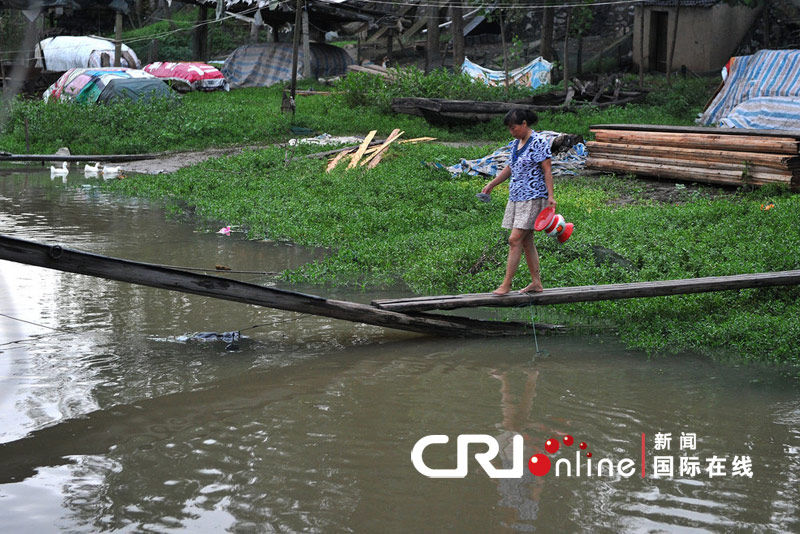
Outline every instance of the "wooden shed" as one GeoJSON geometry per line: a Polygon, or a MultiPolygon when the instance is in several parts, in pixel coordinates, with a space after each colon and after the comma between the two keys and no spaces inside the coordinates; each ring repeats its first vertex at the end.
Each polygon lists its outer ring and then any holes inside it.
{"type": "Polygon", "coordinates": [[[642,62],[646,71],[666,72],[669,53],[673,53],[672,67],[675,71],[683,66],[695,73],[705,73],[718,72],[732,55],[753,24],[761,8],[729,4],[719,0],[646,0],[642,4],[636,5],[634,17],[633,60],[637,66],[642,62]]]}

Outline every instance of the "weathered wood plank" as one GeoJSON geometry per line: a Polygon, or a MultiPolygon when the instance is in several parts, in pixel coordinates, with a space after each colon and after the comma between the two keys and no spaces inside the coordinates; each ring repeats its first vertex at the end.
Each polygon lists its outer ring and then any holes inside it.
{"type": "Polygon", "coordinates": [[[595,141],[586,141],[586,147],[591,155],[612,154],[643,156],[662,158],[669,158],[673,160],[687,160],[705,162],[734,163],[742,164],[746,162],[752,164],[784,170],[800,165],[800,157],[783,154],[774,154],[744,151],[747,147],[743,146],[741,151],[715,150],[707,149],[657,146],[641,144],[607,143],[595,141]]]}
{"type": "Polygon", "coordinates": [[[355,153],[352,158],[347,168],[349,169],[355,167],[369,146],[370,142],[377,132],[377,130],[371,130],[367,135],[364,140],[355,153]]]}
{"type": "Polygon", "coordinates": [[[800,270],[698,278],[590,286],[580,286],[556,288],[549,288],[540,293],[531,294],[511,293],[505,296],[496,296],[491,293],[418,297],[403,299],[389,299],[373,300],[372,305],[381,309],[407,312],[439,309],[446,310],[469,307],[511,307],[531,305],[542,305],[664,296],[731,290],[800,284],[800,270]]]}
{"type": "Polygon", "coordinates": [[[421,314],[407,314],[378,309],[370,305],[329,299],[317,296],[262,286],[214,276],[193,273],[177,269],[110,257],[27,241],[0,235],[0,259],[80,274],[249,304],[323,316],[402,330],[438,335],[466,337],[471,336],[491,336],[521,334],[529,330],[531,325],[526,323],[504,323],[443,315],[421,314]]]}
{"type": "Polygon", "coordinates": [[[651,132],[687,133],[738,136],[779,137],[787,137],[800,140],[800,132],[793,130],[768,130],[737,128],[725,128],[694,126],[681,126],[638,124],[600,124],[589,127],[592,129],[619,130],[628,131],[651,132]]]}
{"type": "Polygon", "coordinates": [[[699,167],[694,168],[687,166],[667,165],[660,163],[650,163],[626,161],[589,156],[586,161],[585,168],[588,169],[619,173],[629,173],[664,178],[677,179],[695,182],[705,182],[732,185],[763,185],[773,183],[792,185],[792,175],[758,173],[748,175],[746,182],[742,177],[742,171],[710,169],[699,167]]]}
{"type": "Polygon", "coordinates": [[[715,133],[702,134],[663,132],[618,131],[599,129],[592,129],[596,141],[611,143],[621,143],[647,145],[670,146],[716,150],[725,150],[738,151],[745,147],[750,151],[755,151],[793,155],[798,155],[799,140],[788,137],[734,136],[715,133]]]}

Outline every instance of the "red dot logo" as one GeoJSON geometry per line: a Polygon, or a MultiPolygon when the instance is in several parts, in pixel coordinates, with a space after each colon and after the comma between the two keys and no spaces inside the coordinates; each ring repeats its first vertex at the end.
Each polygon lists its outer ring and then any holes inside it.
{"type": "Polygon", "coordinates": [[[531,457],[528,462],[528,468],[534,476],[544,476],[551,470],[551,460],[545,455],[540,453],[532,456],[531,457]]]}
{"type": "Polygon", "coordinates": [[[587,448],[587,444],[585,442],[581,442],[579,445],[580,450],[581,449],[585,449],[587,448]]]}
{"type": "Polygon", "coordinates": [[[545,444],[545,449],[548,453],[553,454],[557,452],[560,446],[558,440],[554,439],[548,439],[545,444]]]}
{"type": "Polygon", "coordinates": [[[563,437],[563,441],[566,446],[571,446],[574,442],[574,438],[570,435],[566,435],[563,437]]]}
{"type": "Polygon", "coordinates": [[[586,458],[590,458],[592,457],[592,453],[590,452],[588,452],[586,456],[588,457],[586,458]]]}

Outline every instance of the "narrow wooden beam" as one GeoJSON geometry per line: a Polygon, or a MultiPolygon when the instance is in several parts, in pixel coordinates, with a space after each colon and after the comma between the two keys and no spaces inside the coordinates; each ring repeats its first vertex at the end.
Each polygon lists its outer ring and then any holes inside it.
{"type": "Polygon", "coordinates": [[[526,294],[514,292],[504,296],[498,296],[488,293],[374,300],[371,304],[381,309],[407,312],[439,309],[446,310],[469,307],[511,307],[533,305],[544,305],[646,297],[652,297],[765,287],[769,287],[800,284],[800,270],[698,278],[590,286],[580,286],[545,289],[542,293],[526,294]]]}
{"type": "Polygon", "coordinates": [[[353,156],[347,168],[353,168],[357,165],[359,161],[366,151],[371,141],[377,132],[377,130],[371,130],[367,135],[362,143],[359,147],[353,156]]]}
{"type": "Polygon", "coordinates": [[[776,137],[787,137],[800,140],[800,133],[796,130],[749,129],[743,128],[724,128],[701,126],[682,126],[662,125],[640,124],[599,124],[590,126],[590,129],[617,130],[628,131],[649,132],[672,133],[712,134],[716,135],[737,136],[776,137]]]}
{"type": "Polygon", "coordinates": [[[311,314],[396,329],[428,334],[463,337],[512,335],[525,333],[530,330],[531,324],[485,321],[468,318],[416,313],[408,314],[378,309],[369,305],[331,299],[208,275],[199,274],[162,266],[115,258],[68,249],[57,245],[52,246],[0,235],[0,259],[63,271],[232,301],[290,311],[311,314]]]}
{"type": "Polygon", "coordinates": [[[609,143],[646,144],[715,150],[726,150],[737,151],[745,147],[750,151],[755,151],[793,155],[798,155],[799,140],[790,137],[740,136],[727,135],[723,133],[642,132],[638,131],[628,131],[592,128],[596,141],[609,143]]]}

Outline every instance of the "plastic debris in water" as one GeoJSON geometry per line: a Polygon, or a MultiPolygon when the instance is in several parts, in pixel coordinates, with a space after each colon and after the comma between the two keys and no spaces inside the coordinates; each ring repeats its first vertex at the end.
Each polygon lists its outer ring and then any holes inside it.
{"type": "Polygon", "coordinates": [[[231,230],[231,226],[227,226],[222,228],[216,233],[222,234],[228,236],[230,236],[231,230]]]}

